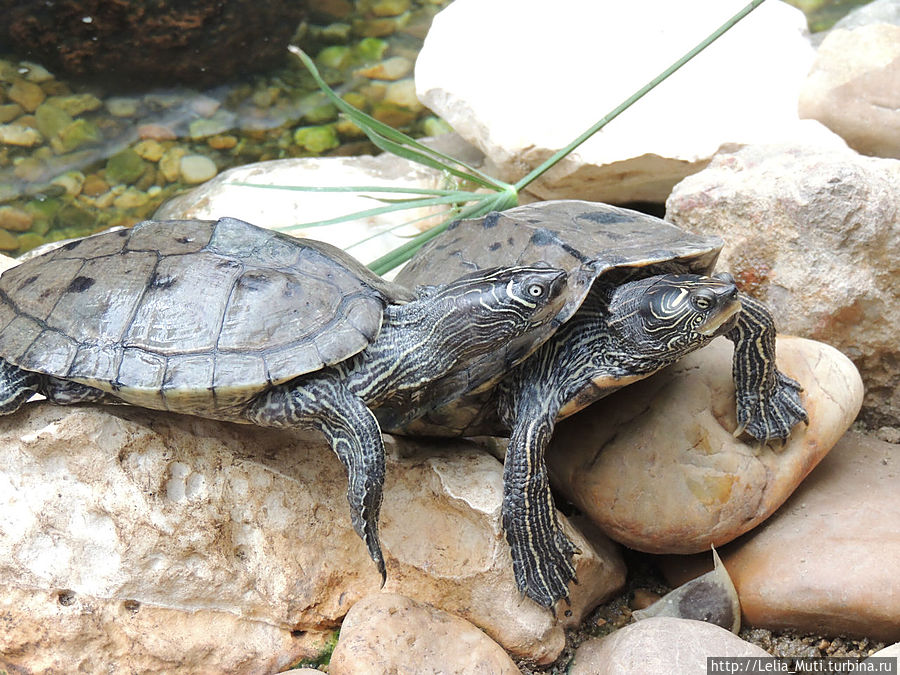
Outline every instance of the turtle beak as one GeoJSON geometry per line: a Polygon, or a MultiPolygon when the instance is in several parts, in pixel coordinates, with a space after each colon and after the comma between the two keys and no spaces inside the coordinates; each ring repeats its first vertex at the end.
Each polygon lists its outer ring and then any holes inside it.
{"type": "Polygon", "coordinates": [[[711,315],[698,331],[701,335],[712,336],[721,335],[730,331],[735,325],[742,306],[739,298],[737,289],[729,274],[727,279],[720,279],[725,287],[717,293],[719,307],[718,311],[711,315]]]}

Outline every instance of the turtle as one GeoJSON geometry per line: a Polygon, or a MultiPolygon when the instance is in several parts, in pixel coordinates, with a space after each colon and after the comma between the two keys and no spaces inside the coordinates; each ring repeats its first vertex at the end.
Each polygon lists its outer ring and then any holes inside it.
{"type": "Polygon", "coordinates": [[[478,376],[459,377],[479,358],[500,350],[523,358],[535,343],[529,333],[550,324],[564,305],[567,272],[543,264],[482,269],[415,295],[375,275],[352,257],[324,242],[297,239],[232,218],[212,220],[150,221],[72,241],[10,269],[0,276],[0,414],[13,414],[36,392],[61,405],[83,402],[120,403],[266,427],[318,429],[348,470],[351,521],[385,581],[386,571],[377,531],[384,476],[384,444],[373,410],[381,406],[428,411],[428,397],[453,397],[446,389],[478,384],[478,376]]]}
{"type": "Polygon", "coordinates": [[[534,203],[457,222],[418,251],[394,281],[412,287],[499,264],[535,264],[538,260],[570,271],[564,308],[557,317],[563,323],[535,352],[504,375],[411,420],[384,417],[382,427],[398,433],[443,436],[503,435],[509,438],[504,464],[504,494],[501,516],[518,589],[543,607],[554,607],[561,598],[569,601],[568,582],[575,580],[573,561],[576,548],[559,527],[543,456],[557,421],[622,387],[646,377],[724,334],[734,345],[733,375],[737,402],[738,435],[745,434],[765,443],[787,438],[795,424],[809,420],[800,398],[801,385],[775,368],[775,325],[765,305],[738,290],[731,275],[712,271],[724,242],[717,237],[692,234],[653,216],[607,204],[576,200],[556,200],[534,203]]]}

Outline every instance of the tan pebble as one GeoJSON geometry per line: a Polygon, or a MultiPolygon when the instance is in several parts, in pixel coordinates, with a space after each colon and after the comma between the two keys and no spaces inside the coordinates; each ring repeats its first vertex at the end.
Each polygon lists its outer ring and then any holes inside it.
{"type": "Polygon", "coordinates": [[[50,183],[63,187],[68,195],[74,197],[78,196],[82,192],[85,177],[81,172],[75,171],[71,171],[54,179],[50,183]]]}
{"type": "Polygon", "coordinates": [[[2,206],[0,209],[0,228],[12,231],[27,231],[31,226],[33,222],[33,216],[28,212],[18,208],[10,206],[2,206]]]}
{"type": "Polygon", "coordinates": [[[145,193],[133,188],[129,188],[114,200],[114,207],[122,209],[137,208],[146,204],[149,200],[149,196],[145,193]]]}
{"type": "Polygon", "coordinates": [[[103,194],[109,190],[109,184],[101,177],[95,174],[89,174],[85,179],[82,189],[83,194],[94,197],[103,194]]]}
{"type": "Polygon", "coordinates": [[[16,103],[8,103],[6,104],[0,105],[0,124],[5,124],[14,120],[20,116],[24,112],[21,106],[16,103]]]}
{"type": "Polygon", "coordinates": [[[37,108],[45,99],[46,95],[39,85],[18,78],[12,85],[7,92],[9,99],[19,104],[28,112],[34,112],[37,108]]]}
{"type": "Polygon", "coordinates": [[[230,149],[236,146],[238,141],[236,137],[231,135],[216,135],[207,139],[207,144],[214,149],[221,150],[230,149]]]}
{"type": "Polygon", "coordinates": [[[12,234],[4,229],[0,229],[0,250],[9,251],[15,250],[19,248],[19,243],[17,238],[12,234]]]}
{"type": "Polygon", "coordinates": [[[43,137],[38,130],[20,123],[12,124],[0,125],[0,143],[10,145],[25,147],[32,147],[39,144],[43,141],[43,137]]]}
{"type": "Polygon", "coordinates": [[[154,162],[158,162],[165,152],[165,147],[155,139],[145,139],[134,146],[134,151],[143,159],[154,162]]]}
{"type": "Polygon", "coordinates": [[[137,130],[138,136],[142,139],[150,139],[159,141],[166,140],[174,140],[178,137],[173,130],[163,125],[157,124],[144,124],[138,126],[137,130]]]}
{"type": "Polygon", "coordinates": [[[184,148],[178,147],[173,147],[168,150],[159,161],[159,170],[168,183],[174,182],[178,180],[180,173],[180,161],[188,153],[184,148]]]}
{"type": "Polygon", "coordinates": [[[395,56],[367,68],[363,68],[356,71],[355,75],[366,77],[371,79],[388,80],[398,80],[409,74],[413,68],[413,63],[409,59],[399,56],[395,56]]]}
{"type": "Polygon", "coordinates": [[[647,589],[638,588],[634,591],[632,600],[629,606],[633,609],[638,610],[647,608],[660,599],[661,595],[647,589]]]}
{"type": "Polygon", "coordinates": [[[417,98],[415,85],[413,78],[407,78],[387,85],[383,102],[388,103],[406,108],[412,111],[421,111],[424,107],[417,98]]]}
{"type": "Polygon", "coordinates": [[[215,163],[210,159],[202,155],[186,155],[180,159],[180,175],[185,182],[193,184],[204,182],[214,177],[217,173],[217,169],[215,163]]]}

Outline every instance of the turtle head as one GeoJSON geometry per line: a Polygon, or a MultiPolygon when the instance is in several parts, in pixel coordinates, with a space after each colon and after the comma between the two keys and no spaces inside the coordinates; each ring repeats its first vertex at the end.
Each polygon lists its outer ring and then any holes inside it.
{"type": "Polygon", "coordinates": [[[428,299],[433,302],[443,324],[442,333],[455,342],[464,340],[477,349],[476,345],[484,345],[485,350],[492,349],[535,328],[551,322],[561,310],[566,300],[567,276],[565,271],[545,266],[490,268],[466,275],[436,290],[428,299]]]}
{"type": "Polygon", "coordinates": [[[714,337],[724,334],[734,327],[741,305],[733,278],[727,274],[708,276],[689,274],[665,274],[623,284],[615,289],[609,304],[609,326],[623,342],[630,344],[630,350],[645,357],[679,357],[705,344],[714,337]]]}

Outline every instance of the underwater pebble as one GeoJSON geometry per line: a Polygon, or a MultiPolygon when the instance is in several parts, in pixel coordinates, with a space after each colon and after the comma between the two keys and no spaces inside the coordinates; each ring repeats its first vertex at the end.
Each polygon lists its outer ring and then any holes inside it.
{"type": "Polygon", "coordinates": [[[356,75],[366,77],[371,79],[392,80],[398,80],[412,72],[413,66],[413,62],[405,57],[395,56],[369,67],[360,69],[355,72],[356,75]]]}
{"type": "Polygon", "coordinates": [[[20,67],[28,71],[24,74],[25,79],[31,82],[39,84],[54,78],[53,74],[49,72],[46,68],[36,63],[25,61],[20,62],[20,67]]]}
{"type": "Polygon", "coordinates": [[[15,250],[19,248],[19,243],[17,238],[12,234],[0,228],[0,250],[7,251],[15,250]]]}
{"type": "Polygon", "coordinates": [[[413,78],[407,78],[387,85],[383,102],[403,107],[415,112],[422,110],[424,107],[419,100],[416,94],[415,84],[413,78]]]}
{"type": "Polygon", "coordinates": [[[0,124],[4,124],[12,121],[22,115],[24,111],[20,105],[16,103],[9,103],[7,104],[0,105],[0,124]]]}
{"type": "Polygon", "coordinates": [[[115,117],[131,117],[136,115],[140,103],[137,99],[126,97],[114,97],[106,100],[105,105],[108,112],[115,117]]]}
{"type": "Polygon", "coordinates": [[[77,94],[79,95],[56,96],[51,96],[47,101],[73,116],[96,110],[103,106],[103,102],[98,98],[92,94],[77,94]]]}
{"type": "Polygon", "coordinates": [[[216,135],[207,139],[207,145],[214,149],[223,150],[234,148],[237,144],[238,140],[235,136],[229,135],[216,135]]]}
{"type": "Polygon", "coordinates": [[[106,164],[106,178],[115,183],[121,183],[128,184],[132,183],[139,178],[146,168],[144,160],[132,149],[127,148],[109,158],[106,164]]]}
{"type": "Polygon", "coordinates": [[[149,196],[145,193],[134,188],[129,188],[115,199],[113,203],[116,208],[124,209],[135,208],[143,206],[149,201],[149,196]]]}
{"type": "Polygon", "coordinates": [[[40,144],[43,138],[38,130],[21,124],[6,124],[0,126],[0,143],[24,147],[31,147],[40,144]]]}
{"type": "Polygon", "coordinates": [[[323,126],[302,127],[295,130],[293,138],[296,144],[313,153],[320,153],[326,150],[338,147],[340,143],[336,132],[333,127],[327,125],[323,126]]]}
{"type": "Polygon", "coordinates": [[[152,139],[147,139],[138,143],[134,146],[134,150],[142,159],[153,162],[158,162],[165,153],[165,147],[157,141],[152,139]]]}
{"type": "Polygon", "coordinates": [[[32,215],[26,211],[12,206],[2,206],[0,209],[0,228],[13,231],[25,231],[30,228],[34,220],[32,215]]]}
{"type": "Polygon", "coordinates": [[[180,159],[180,175],[185,182],[194,184],[204,182],[214,177],[217,173],[217,169],[215,163],[210,159],[202,155],[186,155],[180,159]]]}
{"type": "Polygon", "coordinates": [[[57,135],[74,121],[73,117],[62,109],[49,102],[43,102],[35,111],[35,118],[37,122],[37,129],[47,138],[51,138],[57,135]]]}
{"type": "Polygon", "coordinates": [[[69,196],[76,197],[81,193],[85,179],[85,175],[77,171],[70,171],[54,179],[50,183],[63,187],[69,196]]]}
{"type": "Polygon", "coordinates": [[[375,16],[384,17],[393,17],[398,16],[409,10],[411,5],[411,0],[380,0],[371,6],[371,11],[375,16]]]}
{"type": "Polygon", "coordinates": [[[58,138],[51,139],[51,145],[56,152],[61,153],[67,153],[79,148],[84,145],[101,143],[103,139],[102,133],[97,125],[90,121],[83,118],[78,118],[61,131],[58,138]]]}
{"type": "Polygon", "coordinates": [[[83,194],[93,197],[100,195],[108,191],[110,186],[103,178],[95,174],[90,174],[85,179],[82,189],[83,194]]]}
{"type": "Polygon", "coordinates": [[[46,95],[39,85],[18,78],[12,85],[7,92],[8,98],[22,106],[23,109],[28,112],[34,112],[37,108],[45,99],[46,95]]]}
{"type": "Polygon", "coordinates": [[[165,140],[173,140],[177,139],[177,134],[170,128],[160,124],[149,123],[137,126],[137,132],[140,139],[151,139],[160,141],[165,140]]]}
{"type": "Polygon", "coordinates": [[[188,154],[187,150],[181,147],[173,147],[164,153],[158,164],[159,170],[168,183],[174,182],[179,179],[181,159],[188,154]]]}

